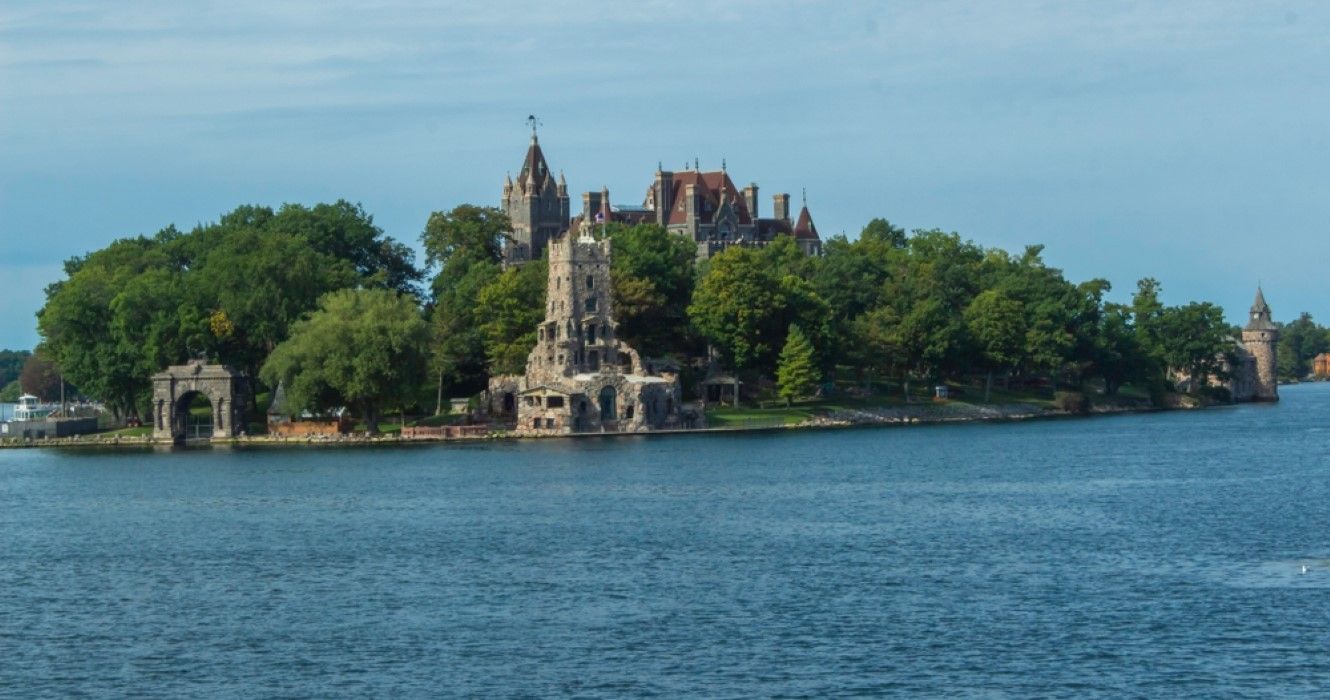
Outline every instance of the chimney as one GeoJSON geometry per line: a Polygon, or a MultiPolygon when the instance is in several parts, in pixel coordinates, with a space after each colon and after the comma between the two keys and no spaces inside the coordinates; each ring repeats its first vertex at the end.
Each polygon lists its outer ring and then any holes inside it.
{"type": "Polygon", "coordinates": [[[595,214],[600,210],[602,198],[600,192],[585,192],[583,195],[583,211],[582,213],[583,221],[589,223],[594,222],[595,214]]]}
{"type": "Polygon", "coordinates": [[[751,218],[755,220],[759,217],[758,210],[758,187],[755,183],[751,183],[743,189],[743,197],[751,218]]]}
{"type": "Polygon", "coordinates": [[[773,196],[774,204],[773,218],[790,222],[790,214],[789,205],[790,195],[787,193],[780,193],[773,196]]]}
{"type": "Polygon", "coordinates": [[[658,225],[665,226],[669,219],[672,203],[673,173],[669,171],[663,171],[658,167],[656,178],[656,190],[655,217],[658,225]]]}
{"type": "Polygon", "coordinates": [[[686,217],[691,222],[695,222],[699,216],[697,204],[698,200],[695,184],[689,184],[685,186],[686,210],[686,217]]]}

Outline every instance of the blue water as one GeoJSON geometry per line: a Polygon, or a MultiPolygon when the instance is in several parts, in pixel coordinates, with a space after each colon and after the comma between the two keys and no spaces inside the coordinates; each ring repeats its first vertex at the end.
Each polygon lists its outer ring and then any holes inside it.
{"type": "Polygon", "coordinates": [[[854,430],[781,434],[543,441],[385,449],[226,449],[155,452],[0,451],[0,691],[21,697],[382,696],[782,697],[831,695],[1253,697],[1315,695],[1330,685],[1330,385],[1287,387],[1280,405],[1016,424],[854,430]]]}

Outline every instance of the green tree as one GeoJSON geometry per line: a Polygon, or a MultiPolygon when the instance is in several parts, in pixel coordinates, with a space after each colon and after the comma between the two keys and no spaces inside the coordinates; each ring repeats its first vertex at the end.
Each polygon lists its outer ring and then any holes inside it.
{"type": "Polygon", "coordinates": [[[870,385],[875,374],[895,375],[899,372],[903,374],[907,361],[904,352],[900,319],[894,306],[883,304],[853,319],[850,333],[852,340],[847,358],[860,369],[866,383],[870,385]]]}
{"type": "Polygon", "coordinates": [[[1296,320],[1284,325],[1280,330],[1277,352],[1279,374],[1284,379],[1295,381],[1305,377],[1311,372],[1311,361],[1317,355],[1330,349],[1330,337],[1325,329],[1315,323],[1310,313],[1302,312],[1296,320]]]}
{"type": "Polygon", "coordinates": [[[977,345],[981,365],[986,371],[984,402],[990,401],[994,370],[1012,368],[1020,361],[1023,347],[1024,335],[1024,309],[1021,303],[1006,296],[998,290],[990,289],[978,294],[965,310],[965,322],[970,335],[977,345]]]}
{"type": "Polygon", "coordinates": [[[781,352],[777,371],[778,393],[790,405],[794,399],[811,395],[816,391],[819,378],[813,347],[808,338],[797,325],[791,325],[788,330],[784,346],[781,352]]]}
{"type": "Polygon", "coordinates": [[[480,321],[480,330],[484,337],[490,375],[523,374],[527,357],[537,342],[537,326],[545,318],[546,291],[548,268],[546,261],[538,260],[506,270],[479,292],[477,303],[477,317],[480,321]]]}
{"type": "Polygon", "coordinates": [[[631,346],[657,354],[689,350],[690,331],[686,309],[693,294],[696,245],[689,238],[671,233],[658,225],[644,224],[635,226],[609,225],[606,230],[612,242],[611,276],[618,337],[631,346]]]}
{"type": "Polygon", "coordinates": [[[255,374],[271,350],[285,338],[291,323],[314,308],[321,294],[347,287],[383,288],[412,292],[420,274],[412,265],[412,251],[385,237],[361,207],[343,201],[311,208],[288,204],[276,212],[266,207],[242,206],[184,234],[171,225],[153,236],[122,239],[88,255],[70,259],[65,265],[66,278],[48,287],[47,300],[37,319],[44,343],[68,380],[88,395],[106,402],[117,415],[133,414],[149,400],[149,376],[167,366],[201,354],[255,374]]]}
{"type": "Polygon", "coordinates": [[[21,371],[24,364],[31,353],[25,350],[0,350],[0,386],[5,386],[16,379],[21,371]]]}
{"type": "Polygon", "coordinates": [[[701,278],[688,311],[692,323],[720,355],[722,362],[738,370],[768,366],[789,322],[783,318],[786,302],[779,280],[754,249],[734,246],[711,258],[705,275],[701,278]]]}
{"type": "Polygon", "coordinates": [[[436,415],[442,412],[445,386],[471,393],[484,388],[487,371],[486,341],[477,312],[481,290],[496,281],[501,272],[501,239],[511,227],[508,218],[498,209],[463,204],[446,213],[438,212],[432,214],[421,237],[428,265],[440,267],[432,282],[431,329],[431,372],[436,382],[436,415]]]}
{"type": "Polygon", "coordinates": [[[18,379],[14,379],[3,386],[0,390],[0,402],[9,403],[13,403],[17,402],[22,392],[18,379]]]}
{"type": "Polygon", "coordinates": [[[1194,302],[1183,306],[1166,308],[1159,321],[1160,343],[1163,358],[1168,367],[1181,372],[1202,384],[1210,377],[1225,381],[1230,375],[1228,370],[1236,361],[1230,327],[1224,320],[1222,308],[1208,302],[1194,302]]]}
{"type": "Polygon", "coordinates": [[[25,363],[19,379],[19,383],[22,391],[36,396],[45,401],[54,401],[60,398],[62,385],[60,370],[44,351],[39,347],[37,351],[30,355],[25,363]]]}
{"type": "Polygon", "coordinates": [[[338,406],[359,407],[369,433],[378,432],[378,422],[385,409],[406,407],[415,399],[425,370],[428,328],[413,297],[385,289],[349,289],[331,292],[320,299],[317,311],[293,326],[289,337],[272,352],[261,370],[262,380],[270,386],[284,385],[287,399],[293,410],[323,411],[338,406]]]}
{"type": "Polygon", "coordinates": [[[1096,369],[1103,380],[1105,394],[1111,396],[1117,394],[1121,386],[1131,381],[1142,381],[1148,384],[1152,365],[1141,346],[1138,336],[1133,325],[1131,308],[1120,304],[1106,304],[1103,310],[1097,344],[1095,360],[1096,369]]]}
{"type": "Polygon", "coordinates": [[[426,264],[430,267],[438,266],[445,269],[450,261],[460,258],[493,262],[500,262],[502,258],[502,241],[511,229],[511,223],[506,214],[496,208],[462,204],[447,212],[435,212],[430,215],[420,240],[426,253],[426,264]]]}

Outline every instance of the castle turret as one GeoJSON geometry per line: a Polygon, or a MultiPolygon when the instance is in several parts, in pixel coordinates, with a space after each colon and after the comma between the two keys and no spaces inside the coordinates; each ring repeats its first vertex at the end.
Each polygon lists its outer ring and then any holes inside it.
{"type": "Polygon", "coordinates": [[[1256,401],[1278,401],[1278,388],[1276,350],[1279,333],[1278,327],[1273,321],[1270,307],[1265,301],[1262,289],[1258,287],[1255,300],[1250,310],[1249,320],[1242,332],[1242,342],[1255,361],[1255,373],[1252,399],[1256,401]]]}
{"type": "Polygon", "coordinates": [[[506,176],[503,188],[502,210],[508,215],[512,225],[512,239],[505,247],[505,262],[517,263],[542,257],[548,240],[567,229],[569,217],[569,206],[566,183],[560,173],[557,184],[548,166],[536,134],[533,129],[528,150],[516,180],[506,176]]]}
{"type": "Polygon", "coordinates": [[[618,365],[610,291],[610,243],[570,232],[549,243],[546,318],[538,330],[538,346],[528,360],[527,377],[542,382],[589,372],[617,371],[618,365]]]}

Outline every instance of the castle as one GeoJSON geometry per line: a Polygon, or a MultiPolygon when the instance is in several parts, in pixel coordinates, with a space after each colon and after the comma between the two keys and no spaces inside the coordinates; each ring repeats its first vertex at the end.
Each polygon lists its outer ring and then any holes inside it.
{"type": "Polygon", "coordinates": [[[531,140],[516,181],[505,175],[500,209],[509,217],[513,230],[503,249],[506,264],[518,264],[543,257],[552,239],[568,230],[579,236],[596,225],[615,222],[629,225],[654,224],[690,239],[697,245],[697,259],[706,259],[732,245],[764,246],[782,234],[791,236],[806,255],[821,255],[823,245],[805,200],[797,217],[791,217],[789,193],[774,194],[771,218],[759,216],[759,188],[754,182],[739,190],[723,165],[719,171],[701,171],[696,161],[692,170],[666,171],[659,166],[640,206],[611,206],[608,188],[583,194],[581,215],[570,219],[570,201],[563,173],[555,181],[533,128],[531,140]]]}
{"type": "MultiPolygon", "coordinates": [[[[1232,362],[1225,360],[1225,369],[1229,377],[1222,381],[1213,376],[1205,379],[1205,383],[1211,386],[1222,386],[1229,391],[1231,399],[1236,402],[1274,402],[1279,401],[1276,352],[1279,333],[1278,326],[1273,322],[1271,309],[1265,300],[1262,289],[1258,288],[1254,302],[1250,310],[1248,322],[1241,332],[1241,339],[1233,338],[1232,362]]],[[[1173,377],[1181,390],[1190,391],[1197,389],[1197,378],[1176,372],[1173,377]]]]}
{"type": "Polygon", "coordinates": [[[613,315],[610,274],[611,242],[569,233],[545,241],[549,266],[546,316],[537,329],[537,344],[528,356],[524,375],[492,377],[489,384],[490,414],[515,417],[516,432],[527,435],[552,435],[579,432],[636,432],[680,426],[681,395],[677,374],[644,370],[639,353],[616,339],[617,324],[613,315]]]}
{"type": "Polygon", "coordinates": [[[1258,286],[1255,299],[1249,313],[1249,320],[1242,332],[1242,344],[1239,354],[1239,367],[1234,368],[1230,389],[1234,401],[1279,401],[1276,352],[1279,333],[1278,326],[1273,322],[1271,310],[1264,298],[1262,289],[1258,286]]]}

